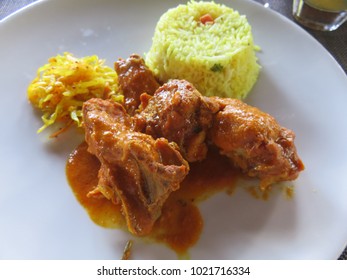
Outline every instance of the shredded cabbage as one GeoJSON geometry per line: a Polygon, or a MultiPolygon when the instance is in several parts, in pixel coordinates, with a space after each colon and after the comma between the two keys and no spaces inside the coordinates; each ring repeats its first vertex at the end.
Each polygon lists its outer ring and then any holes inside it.
{"type": "Polygon", "coordinates": [[[73,123],[82,126],[82,106],[84,102],[91,98],[101,98],[106,99],[110,98],[119,102],[123,102],[123,96],[119,93],[118,86],[118,78],[115,70],[105,65],[103,60],[99,59],[96,55],[79,58],[74,57],[71,53],[66,52],[62,55],[58,55],[49,59],[48,63],[38,69],[37,76],[29,85],[27,94],[30,102],[34,106],[42,111],[43,126],[38,129],[38,133],[56,122],[62,122],[64,127],[59,131],[63,131],[73,123]]]}

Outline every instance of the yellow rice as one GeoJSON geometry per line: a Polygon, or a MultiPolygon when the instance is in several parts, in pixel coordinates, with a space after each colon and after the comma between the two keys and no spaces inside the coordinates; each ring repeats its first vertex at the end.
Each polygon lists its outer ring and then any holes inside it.
{"type": "Polygon", "coordinates": [[[260,67],[257,62],[251,27],[245,16],[230,8],[213,2],[199,2],[191,1],[184,5],[180,5],[167,11],[159,20],[155,29],[152,45],[145,58],[146,63],[162,83],[170,79],[185,79],[192,83],[203,94],[207,96],[217,95],[223,97],[229,97],[241,99],[245,98],[252,88],[258,77],[260,67]],[[201,23],[201,17],[208,14],[213,18],[213,22],[201,23]]]}

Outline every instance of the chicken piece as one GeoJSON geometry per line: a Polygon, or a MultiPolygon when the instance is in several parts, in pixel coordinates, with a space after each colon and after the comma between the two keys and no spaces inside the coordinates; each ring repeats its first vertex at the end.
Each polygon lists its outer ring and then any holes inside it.
{"type": "Polygon", "coordinates": [[[220,105],[220,111],[215,115],[213,124],[209,135],[212,141],[220,150],[220,152],[228,157],[239,167],[250,176],[260,178],[260,187],[264,189],[273,183],[282,181],[293,180],[297,178],[300,171],[304,170],[304,165],[298,156],[294,142],[295,134],[290,130],[280,126],[272,116],[244,103],[241,100],[213,97],[209,100],[215,102],[220,105]]]}
{"type": "Polygon", "coordinates": [[[297,154],[294,142],[295,135],[292,131],[280,126],[272,116],[246,104],[239,100],[214,97],[203,97],[189,82],[182,80],[172,80],[159,88],[153,96],[141,95],[142,109],[134,118],[136,130],[149,134],[156,138],[161,136],[177,143],[185,159],[190,162],[204,160],[209,144],[217,146],[222,154],[226,155],[241,169],[250,176],[259,178],[261,182],[261,188],[265,189],[269,185],[276,182],[295,179],[304,166],[297,154]]]}
{"type": "Polygon", "coordinates": [[[125,107],[129,115],[134,115],[140,104],[140,95],[145,92],[151,95],[155,92],[160,85],[156,80],[150,69],[146,66],[144,61],[138,54],[133,54],[127,60],[121,59],[115,62],[114,66],[116,71],[118,75],[118,79],[120,87],[123,93],[125,101],[125,107]]]}
{"type": "Polygon", "coordinates": [[[185,159],[189,162],[200,161],[206,157],[207,149],[207,144],[206,140],[207,132],[211,127],[213,118],[213,113],[217,112],[219,106],[202,97],[192,84],[183,80],[172,80],[161,86],[154,94],[152,98],[147,95],[141,95],[142,105],[142,110],[135,117],[137,125],[137,129],[156,138],[163,137],[178,144],[181,152],[185,159]]]}
{"type": "Polygon", "coordinates": [[[99,186],[94,193],[100,191],[115,203],[121,203],[123,214],[126,220],[129,231],[135,235],[142,236],[150,232],[156,219],[160,216],[163,204],[171,192],[177,190],[180,186],[181,181],[185,178],[189,170],[188,164],[182,157],[175,143],[169,143],[166,139],[160,138],[155,140],[150,136],[133,130],[133,122],[131,118],[125,111],[122,105],[111,101],[98,99],[91,99],[83,105],[83,114],[85,129],[85,138],[88,145],[88,151],[96,156],[102,164],[99,173],[99,186]]]}

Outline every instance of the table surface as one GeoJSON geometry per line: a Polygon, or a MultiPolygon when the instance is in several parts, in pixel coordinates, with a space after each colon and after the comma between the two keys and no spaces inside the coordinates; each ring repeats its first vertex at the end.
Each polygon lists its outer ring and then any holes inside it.
{"type": "MultiPolygon", "coordinates": [[[[330,32],[316,31],[305,28],[311,35],[319,41],[336,60],[340,65],[347,75],[347,22],[345,22],[338,30],[330,32]]],[[[284,0],[252,0],[267,6],[294,21],[291,11],[292,11],[292,1],[284,0]]],[[[1,0],[0,7],[0,20],[31,3],[38,1],[39,0],[1,0]]],[[[347,247],[338,259],[340,260],[347,260],[347,247]]]]}

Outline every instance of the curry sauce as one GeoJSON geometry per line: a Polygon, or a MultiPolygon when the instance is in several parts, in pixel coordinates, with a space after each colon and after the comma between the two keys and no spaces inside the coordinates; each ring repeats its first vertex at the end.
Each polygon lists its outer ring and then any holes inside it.
{"type": "MultiPolygon", "coordinates": [[[[152,240],[166,244],[178,254],[182,255],[197,242],[203,228],[203,219],[200,213],[197,203],[211,196],[216,192],[225,191],[232,193],[236,184],[235,183],[240,174],[228,159],[222,156],[216,151],[212,149],[204,161],[191,164],[189,174],[182,183],[180,189],[172,193],[164,204],[160,218],[157,220],[151,233],[148,237],[152,240]]],[[[121,211],[121,205],[116,205],[104,197],[96,198],[87,196],[88,192],[94,189],[98,182],[98,172],[100,167],[100,163],[96,157],[87,151],[87,144],[83,141],[71,154],[67,162],[66,168],[66,172],[69,183],[77,199],[86,210],[93,221],[99,225],[108,228],[118,228],[128,230],[121,211]]]]}

